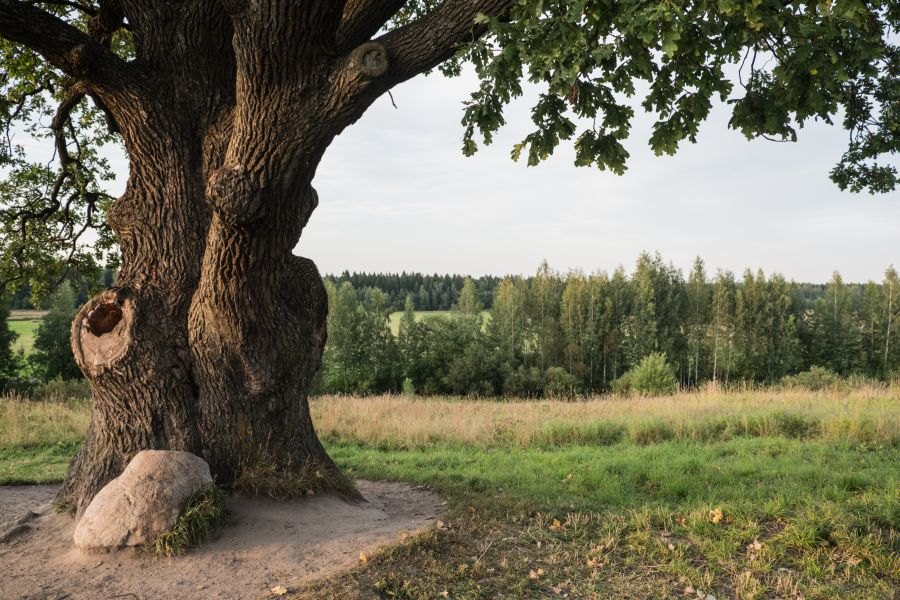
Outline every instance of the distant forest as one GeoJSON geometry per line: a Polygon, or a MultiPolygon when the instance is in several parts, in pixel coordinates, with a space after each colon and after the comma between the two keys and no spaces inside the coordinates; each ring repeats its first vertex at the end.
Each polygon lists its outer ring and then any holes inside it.
{"type": "Polygon", "coordinates": [[[774,382],[816,366],[840,376],[886,378],[900,375],[900,283],[895,268],[887,267],[883,281],[847,285],[837,272],[827,284],[792,283],[780,275],[748,270],[738,277],[724,270],[710,275],[699,257],[687,275],[659,255],[642,253],[630,275],[622,267],[611,273],[556,272],[544,262],[532,277],[481,277],[368,274],[348,274],[326,278],[329,299],[328,336],[318,390],[325,392],[356,393],[411,390],[417,393],[534,396],[550,393],[587,393],[612,389],[617,380],[652,354],[663,354],[680,386],[696,386],[706,382],[774,382]],[[402,306],[404,310],[397,336],[391,333],[388,316],[402,306]],[[453,309],[450,317],[423,317],[414,311],[453,309]]]}
{"type": "MultiPolygon", "coordinates": [[[[328,274],[322,278],[338,286],[347,281],[357,292],[364,295],[367,290],[377,289],[386,294],[390,306],[395,311],[403,310],[407,296],[411,296],[415,311],[447,311],[457,304],[466,278],[472,279],[478,298],[485,310],[491,310],[497,287],[504,278],[494,275],[471,277],[461,274],[425,274],[416,272],[383,273],[350,272],[346,270],[338,275],[328,274]]],[[[76,303],[79,307],[90,297],[92,290],[101,289],[112,285],[115,278],[114,269],[101,269],[95,282],[73,281],[76,297],[76,303]]],[[[811,306],[826,293],[827,283],[792,283],[793,292],[806,306],[811,306]]],[[[36,308],[32,303],[30,286],[25,284],[10,299],[9,308],[13,310],[27,310],[36,308]]],[[[865,292],[866,285],[862,283],[846,283],[847,290],[854,302],[860,302],[865,292]]],[[[521,278],[528,284],[532,284],[533,276],[521,278]]]]}
{"type": "MultiPolygon", "coordinates": [[[[329,302],[328,338],[315,390],[320,393],[371,393],[405,391],[410,393],[521,396],[568,395],[616,389],[616,382],[649,357],[659,354],[679,386],[694,387],[709,381],[771,383],[818,366],[839,377],[900,378],[900,282],[895,268],[888,267],[881,282],[845,283],[837,272],[827,283],[798,283],[749,269],[739,276],[727,271],[709,273],[699,257],[687,274],[656,254],[642,253],[630,274],[620,267],[611,273],[555,272],[545,261],[532,276],[486,276],[346,273],[324,277],[329,302]],[[427,311],[453,311],[447,316],[428,316],[427,311]],[[391,322],[391,314],[402,310],[402,317],[391,322]]],[[[113,284],[114,272],[106,268],[91,281],[74,282],[62,313],[58,346],[67,350],[72,305],[81,305],[92,290],[113,284]]],[[[27,287],[12,298],[12,309],[32,308],[27,287]]]]}
{"type": "MultiPolygon", "coordinates": [[[[410,273],[373,273],[344,271],[339,275],[327,275],[323,278],[338,286],[347,281],[359,293],[365,294],[366,290],[377,289],[386,294],[390,306],[396,311],[403,310],[407,296],[411,296],[415,311],[448,311],[457,303],[465,281],[469,276],[458,274],[434,274],[428,275],[416,272],[410,273]]],[[[493,300],[497,287],[504,278],[492,274],[479,277],[471,277],[474,284],[477,296],[486,311],[493,307],[493,300]]],[[[826,291],[827,283],[792,283],[793,291],[805,305],[812,306],[826,291]]],[[[855,301],[861,300],[865,289],[865,283],[846,283],[848,292],[855,301]]],[[[528,284],[532,284],[533,276],[521,278],[528,284]]]]}
{"type": "MultiPolygon", "coordinates": [[[[403,310],[407,296],[411,296],[415,311],[448,311],[457,303],[467,276],[458,274],[430,275],[419,273],[358,273],[345,271],[339,275],[326,275],[324,279],[338,286],[348,281],[354,289],[364,294],[367,289],[377,289],[386,294],[390,306],[396,311],[403,310]]],[[[495,292],[502,278],[497,276],[488,275],[472,279],[478,299],[487,310],[491,309],[495,292]]]]}

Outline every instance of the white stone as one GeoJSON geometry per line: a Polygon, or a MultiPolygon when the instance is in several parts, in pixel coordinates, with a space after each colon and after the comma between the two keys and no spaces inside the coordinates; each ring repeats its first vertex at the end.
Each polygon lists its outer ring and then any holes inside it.
{"type": "Polygon", "coordinates": [[[120,476],[112,480],[96,495],[83,514],[75,529],[74,540],[77,547],[86,551],[138,546],[151,544],[163,533],[171,529],[193,494],[213,482],[208,465],[203,459],[191,453],[176,451],[144,450],[134,457],[120,476]]]}

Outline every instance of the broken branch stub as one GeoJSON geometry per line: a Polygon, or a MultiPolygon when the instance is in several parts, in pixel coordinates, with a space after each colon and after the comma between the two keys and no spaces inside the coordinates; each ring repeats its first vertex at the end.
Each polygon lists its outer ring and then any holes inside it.
{"type": "Polygon", "coordinates": [[[73,354],[77,363],[82,370],[94,374],[105,368],[110,367],[125,355],[133,338],[135,309],[131,298],[121,298],[112,290],[102,293],[91,300],[80,310],[73,322],[72,341],[73,354]]]}
{"type": "Polygon", "coordinates": [[[353,50],[351,56],[351,60],[357,71],[365,77],[371,79],[382,75],[387,72],[389,65],[389,61],[387,49],[381,43],[372,41],[362,44],[353,50]]]}

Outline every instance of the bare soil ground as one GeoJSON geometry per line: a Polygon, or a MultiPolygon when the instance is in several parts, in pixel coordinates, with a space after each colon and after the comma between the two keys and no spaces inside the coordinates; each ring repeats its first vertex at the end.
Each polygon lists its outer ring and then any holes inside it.
{"type": "Polygon", "coordinates": [[[182,556],[159,559],[145,552],[127,550],[88,555],[77,550],[73,543],[74,519],[54,512],[49,504],[55,493],[55,486],[22,486],[0,487],[0,523],[7,523],[3,530],[29,511],[40,513],[26,522],[28,528],[0,545],[0,599],[145,598],[149,599],[266,598],[274,586],[292,587],[358,565],[360,552],[370,554],[382,545],[399,542],[407,534],[432,525],[441,510],[441,498],[428,490],[397,483],[358,481],[358,488],[368,502],[350,503],[329,495],[293,501],[281,501],[236,495],[230,499],[230,521],[213,538],[182,556]]]}

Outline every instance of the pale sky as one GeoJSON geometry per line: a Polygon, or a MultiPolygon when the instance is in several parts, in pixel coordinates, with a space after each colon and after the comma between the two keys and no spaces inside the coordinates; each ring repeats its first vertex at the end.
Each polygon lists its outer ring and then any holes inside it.
{"type": "Polygon", "coordinates": [[[888,264],[900,265],[900,192],[878,196],[840,192],[827,175],[846,147],[846,134],[841,128],[814,123],[802,130],[798,144],[748,141],[738,132],[727,129],[728,109],[719,107],[702,129],[696,145],[686,144],[675,157],[654,157],[647,144],[651,120],[638,114],[627,147],[632,155],[626,175],[619,176],[590,167],[574,167],[571,147],[561,147],[551,160],[533,168],[509,159],[510,148],[530,130],[528,99],[514,105],[493,145],[466,159],[460,152],[462,104],[475,84],[472,77],[448,79],[435,75],[413,80],[393,90],[397,110],[385,96],[335,141],[325,156],[314,182],[321,200],[295,252],[313,259],[322,272],[368,271],[487,274],[530,274],[545,257],[555,269],[612,270],[622,263],[630,272],[640,250],[657,251],[687,272],[697,253],[705,259],[709,272],[721,267],[740,273],[747,267],[779,272],[798,281],[826,281],[836,269],[849,281],[879,280],[888,264]]]}
{"type": "MultiPolygon", "coordinates": [[[[781,273],[798,281],[826,282],[837,269],[847,281],[880,280],[887,265],[900,266],[900,192],[877,196],[840,192],[827,175],[845,149],[846,133],[839,127],[813,123],[801,130],[798,144],[751,141],[727,128],[728,110],[719,105],[702,128],[696,145],[686,143],[675,157],[655,157],[646,145],[652,120],[638,112],[627,147],[631,153],[628,172],[622,177],[590,167],[574,167],[571,145],[562,145],[551,159],[533,168],[509,159],[510,148],[530,131],[530,104],[527,96],[509,108],[506,126],[491,145],[468,159],[461,154],[462,104],[476,84],[472,75],[450,80],[437,75],[415,79],[393,90],[397,110],[385,95],[359,121],[337,138],[326,154],[314,182],[320,201],[294,253],[312,258],[323,274],[356,271],[486,274],[532,274],[544,258],[557,270],[611,271],[621,264],[630,272],[640,251],[657,252],[687,273],[696,255],[704,257],[709,274],[722,267],[740,275],[746,267],[781,273]]],[[[118,150],[109,155],[119,176],[109,192],[119,195],[127,178],[127,162],[118,150]]]]}

